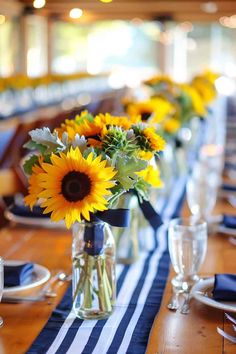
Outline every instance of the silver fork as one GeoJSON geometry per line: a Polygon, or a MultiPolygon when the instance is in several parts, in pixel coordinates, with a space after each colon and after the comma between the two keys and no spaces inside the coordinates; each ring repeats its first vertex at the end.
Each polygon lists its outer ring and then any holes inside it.
{"type": "Polygon", "coordinates": [[[236,344],[236,337],[229,334],[222,330],[221,328],[217,327],[217,331],[219,334],[233,343],[236,344]]]}

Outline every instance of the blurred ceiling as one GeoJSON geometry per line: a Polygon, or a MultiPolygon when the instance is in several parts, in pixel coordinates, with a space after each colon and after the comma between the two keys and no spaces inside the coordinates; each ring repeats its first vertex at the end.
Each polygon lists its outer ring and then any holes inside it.
{"type": "MultiPolygon", "coordinates": [[[[78,7],[84,11],[84,15],[78,21],[86,21],[104,19],[131,19],[136,18],[152,20],[153,19],[172,19],[176,21],[218,21],[221,16],[230,16],[236,14],[236,1],[232,0],[203,1],[197,0],[126,0],[114,0],[109,3],[104,3],[98,0],[47,0],[45,6],[41,9],[35,10],[35,13],[48,14],[69,19],[69,11],[73,8],[78,7]]],[[[18,0],[26,6],[28,11],[32,11],[32,0],[18,0]]]]}

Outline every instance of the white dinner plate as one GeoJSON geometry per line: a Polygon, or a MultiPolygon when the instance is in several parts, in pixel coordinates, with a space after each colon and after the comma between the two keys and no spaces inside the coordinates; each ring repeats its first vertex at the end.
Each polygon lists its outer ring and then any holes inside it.
{"type": "Polygon", "coordinates": [[[217,301],[213,299],[211,293],[214,286],[214,277],[210,277],[212,278],[202,279],[197,283],[194,285],[191,292],[193,297],[197,300],[209,306],[225,311],[232,312],[236,312],[236,301],[234,302],[229,302],[217,301]]]}
{"type": "Polygon", "coordinates": [[[225,227],[224,225],[219,225],[218,228],[218,230],[217,230],[219,233],[227,235],[232,237],[236,237],[236,229],[232,228],[225,227]]]}
{"type": "Polygon", "coordinates": [[[46,228],[56,228],[65,229],[65,224],[63,221],[59,222],[52,222],[50,218],[46,218],[26,216],[20,216],[15,214],[9,210],[6,210],[4,214],[5,216],[8,220],[19,224],[32,226],[46,228]]]}
{"type": "MultiPolygon", "coordinates": [[[[34,263],[33,271],[32,276],[28,283],[27,283],[23,285],[8,287],[4,287],[3,292],[4,295],[8,295],[16,292],[30,289],[38,286],[46,282],[50,277],[50,271],[45,267],[41,265],[37,264],[34,263]]],[[[4,261],[5,266],[6,265],[20,265],[25,263],[25,261],[7,260],[9,261],[4,261]]]]}
{"type": "Polygon", "coordinates": [[[215,215],[208,218],[207,222],[209,226],[209,231],[211,234],[211,231],[216,232],[223,234],[227,236],[236,237],[236,229],[227,227],[222,224],[221,224],[223,217],[222,215],[215,215]]]}

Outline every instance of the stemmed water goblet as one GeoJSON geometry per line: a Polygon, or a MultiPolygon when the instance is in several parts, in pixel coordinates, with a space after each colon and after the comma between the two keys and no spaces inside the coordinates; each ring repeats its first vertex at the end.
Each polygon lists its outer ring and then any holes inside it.
{"type": "Polygon", "coordinates": [[[169,225],[168,236],[168,242],[171,261],[175,272],[177,275],[171,281],[173,287],[174,297],[176,300],[177,305],[172,309],[177,309],[178,305],[177,298],[179,293],[186,293],[189,302],[189,294],[194,283],[199,280],[198,272],[205,258],[207,247],[207,225],[205,221],[201,219],[192,216],[189,218],[180,218],[171,220],[169,225]]]}
{"type": "Polygon", "coordinates": [[[195,165],[191,175],[188,180],[186,188],[187,196],[187,202],[190,210],[192,214],[200,218],[203,218],[208,221],[210,217],[216,203],[218,188],[220,183],[219,176],[214,170],[210,170],[208,165],[198,161],[195,165]]]}

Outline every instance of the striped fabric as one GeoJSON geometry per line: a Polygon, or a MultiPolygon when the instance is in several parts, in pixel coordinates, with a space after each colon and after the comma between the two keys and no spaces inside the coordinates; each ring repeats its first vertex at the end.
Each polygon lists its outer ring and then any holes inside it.
{"type": "Polygon", "coordinates": [[[145,237],[149,237],[148,248],[140,254],[140,258],[137,262],[131,265],[117,265],[117,302],[114,312],[108,319],[99,321],[91,320],[83,321],[79,319],[70,311],[71,305],[71,287],[67,292],[62,301],[52,314],[47,324],[29,350],[27,354],[81,354],[101,354],[106,353],[110,354],[119,353],[140,354],[145,353],[147,346],[149,334],[155,317],[159,310],[165,286],[169,271],[169,256],[167,246],[167,234],[168,220],[179,215],[184,197],[186,180],[186,176],[179,178],[175,183],[173,190],[168,200],[163,199],[159,201],[159,206],[164,222],[154,236],[151,228],[145,233],[145,237]]]}

